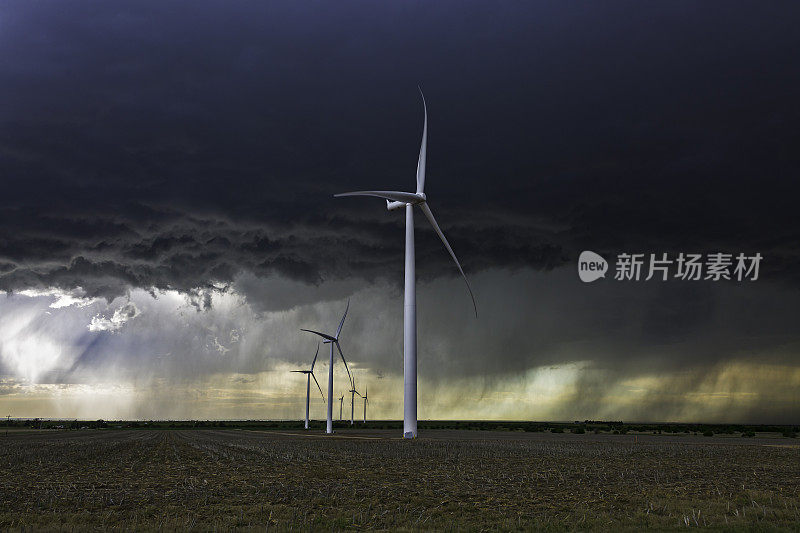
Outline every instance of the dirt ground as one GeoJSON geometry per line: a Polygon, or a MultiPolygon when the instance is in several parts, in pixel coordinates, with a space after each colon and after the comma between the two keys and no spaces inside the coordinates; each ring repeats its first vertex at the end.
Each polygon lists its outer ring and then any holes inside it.
{"type": "Polygon", "coordinates": [[[800,447],[794,439],[758,437],[752,439],[687,435],[629,435],[430,430],[414,441],[403,441],[395,430],[344,430],[331,437],[318,432],[222,430],[88,430],[15,432],[0,437],[0,529],[146,529],[394,529],[497,530],[549,529],[572,530],[667,529],[702,526],[800,530],[800,447]]]}

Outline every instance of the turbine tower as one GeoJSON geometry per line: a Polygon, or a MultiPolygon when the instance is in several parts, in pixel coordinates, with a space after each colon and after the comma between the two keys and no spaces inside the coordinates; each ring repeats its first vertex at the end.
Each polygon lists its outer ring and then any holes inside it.
{"type": "Polygon", "coordinates": [[[315,334],[323,338],[323,344],[330,344],[328,387],[327,422],[326,433],[333,434],[333,422],[332,418],[333,408],[333,377],[334,355],[334,345],[336,346],[346,369],[352,387],[352,379],[345,359],[339,343],[339,337],[347,314],[349,310],[349,300],[348,298],[347,306],[339,325],[335,335],[331,335],[308,329],[302,329],[300,330],[315,334]]]}
{"type": "Polygon", "coordinates": [[[324,395],[320,386],[313,372],[316,360],[319,353],[319,344],[318,342],[317,350],[310,369],[308,370],[295,370],[290,372],[295,373],[307,374],[307,390],[305,410],[305,429],[309,429],[309,414],[310,392],[310,380],[313,378],[319,389],[324,402],[324,395]]]}
{"type": "Polygon", "coordinates": [[[460,264],[446,238],[437,223],[427,203],[427,198],[424,192],[426,159],[427,131],[427,111],[423,94],[420,88],[423,102],[424,124],[416,176],[416,193],[380,190],[348,192],[334,195],[335,197],[358,196],[371,196],[385,199],[388,211],[404,208],[406,217],[405,238],[404,328],[404,438],[415,438],[417,434],[417,375],[415,266],[414,225],[414,206],[418,206],[431,224],[454,261],[466,284],[477,316],[477,308],[472,290],[460,264]]]}
{"type": "Polygon", "coordinates": [[[366,424],[366,420],[367,420],[366,416],[367,412],[368,396],[368,389],[369,388],[365,387],[365,394],[363,395],[364,405],[364,424],[366,424]]]}

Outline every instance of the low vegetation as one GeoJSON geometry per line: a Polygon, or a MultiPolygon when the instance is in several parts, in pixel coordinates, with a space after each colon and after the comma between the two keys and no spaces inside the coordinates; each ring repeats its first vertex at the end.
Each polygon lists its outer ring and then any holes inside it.
{"type": "Polygon", "coordinates": [[[514,433],[432,430],[416,441],[397,440],[395,431],[340,432],[333,438],[316,433],[214,429],[137,431],[108,429],[79,431],[11,431],[0,448],[0,529],[226,529],[376,529],[517,530],[543,527],[560,530],[665,528],[672,529],[700,526],[797,529],[800,522],[800,448],[790,439],[734,439],[695,437],[669,438],[562,433],[514,433]]]}
{"type": "MultiPolygon", "coordinates": [[[[506,421],[463,421],[426,420],[418,422],[421,431],[445,429],[460,430],[544,432],[562,433],[568,431],[575,433],[587,432],[620,434],[635,433],[670,434],[705,434],[753,436],[757,433],[772,433],[795,439],[800,431],[800,426],[790,425],[699,424],[673,423],[625,423],[621,421],[590,421],[560,422],[506,421]]],[[[2,419],[0,427],[50,429],[215,429],[219,428],[236,429],[273,429],[290,430],[303,429],[303,421],[281,421],[247,420],[230,421],[176,420],[127,421],[43,419],[2,419]]],[[[401,430],[404,422],[397,420],[370,421],[365,425],[359,422],[359,428],[401,430]]],[[[334,428],[350,429],[349,421],[334,421],[334,428]]],[[[311,421],[311,429],[324,429],[325,421],[311,421]]]]}

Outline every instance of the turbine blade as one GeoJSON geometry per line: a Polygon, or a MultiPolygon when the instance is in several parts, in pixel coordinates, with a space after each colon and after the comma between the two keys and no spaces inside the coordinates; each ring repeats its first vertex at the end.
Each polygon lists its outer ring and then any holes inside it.
{"type": "Polygon", "coordinates": [[[334,197],[361,196],[369,196],[383,198],[389,200],[407,203],[418,203],[423,199],[414,193],[395,191],[355,191],[345,193],[335,194],[334,197]]]}
{"type": "Polygon", "coordinates": [[[312,364],[310,370],[313,375],[313,371],[317,357],[319,353],[319,349],[320,347],[319,342],[318,344],[315,356],[312,362],[312,364]]]}
{"type": "Polygon", "coordinates": [[[302,329],[301,327],[301,331],[311,332],[331,341],[335,341],[336,339],[335,338],[323,333],[312,330],[306,329],[302,329]]]}
{"type": "Polygon", "coordinates": [[[424,122],[422,138],[418,161],[416,181],[417,181],[417,193],[424,193],[426,161],[427,129],[427,110],[424,95],[422,92],[421,88],[418,87],[422,98],[424,111],[424,122]]]}
{"type": "Polygon", "coordinates": [[[349,310],[349,306],[350,300],[348,297],[347,306],[336,333],[337,340],[339,336],[341,331],[347,314],[349,310]]]}
{"type": "Polygon", "coordinates": [[[289,372],[293,373],[306,373],[305,371],[301,370],[296,370],[292,371],[289,372]]]}
{"type": "Polygon", "coordinates": [[[318,382],[315,376],[312,371],[311,376],[317,385],[320,392],[322,396],[323,402],[325,398],[319,383],[318,382]]]}
{"type": "Polygon", "coordinates": [[[477,308],[471,287],[457,258],[443,233],[437,223],[432,212],[426,202],[418,204],[440,238],[459,270],[465,282],[473,303],[476,318],[478,317],[477,308]]]}
{"type": "Polygon", "coordinates": [[[349,379],[351,383],[351,387],[354,388],[354,384],[353,379],[346,361],[342,351],[339,343],[338,340],[334,342],[339,352],[344,364],[348,374],[349,379]]]}

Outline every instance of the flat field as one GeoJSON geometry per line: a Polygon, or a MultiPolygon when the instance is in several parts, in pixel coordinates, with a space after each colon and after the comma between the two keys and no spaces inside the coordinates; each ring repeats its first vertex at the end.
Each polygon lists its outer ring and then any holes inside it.
{"type": "Polygon", "coordinates": [[[413,442],[400,440],[397,431],[340,431],[331,438],[316,431],[168,430],[12,431],[0,437],[0,529],[118,530],[179,529],[305,529],[568,530],[673,529],[697,527],[800,530],[800,450],[795,439],[607,435],[438,430],[428,430],[413,442]]]}

